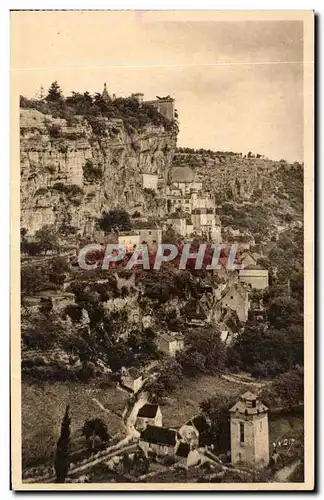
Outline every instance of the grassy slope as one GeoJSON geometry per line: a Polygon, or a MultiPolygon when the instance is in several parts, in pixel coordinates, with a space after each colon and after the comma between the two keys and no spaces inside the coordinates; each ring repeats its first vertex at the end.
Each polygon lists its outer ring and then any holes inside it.
{"type": "Polygon", "coordinates": [[[119,417],[113,413],[109,414],[101,409],[91,398],[96,398],[106,409],[110,408],[119,413],[123,411],[127,397],[125,394],[113,388],[97,389],[93,386],[68,382],[58,382],[53,384],[33,385],[22,383],[22,451],[23,467],[51,461],[54,455],[56,444],[60,431],[60,424],[67,404],[70,404],[72,438],[75,444],[80,435],[79,431],[86,419],[101,418],[105,421],[111,434],[116,434],[121,430],[119,417]]]}
{"type": "MultiPolygon", "coordinates": [[[[101,409],[91,398],[96,398],[106,408],[121,413],[125,405],[127,396],[123,393],[110,387],[106,388],[97,388],[93,385],[80,384],[64,382],[58,382],[53,384],[35,385],[23,383],[22,388],[22,408],[23,426],[22,430],[23,468],[40,463],[51,462],[55,452],[56,442],[59,436],[60,424],[66,405],[70,404],[72,420],[71,427],[74,447],[78,449],[77,440],[80,435],[79,431],[85,420],[97,417],[102,418],[106,423],[111,434],[115,435],[121,432],[120,418],[113,413],[109,414],[101,409]]],[[[198,413],[200,401],[215,395],[231,395],[235,397],[252,388],[246,385],[242,385],[224,380],[218,377],[205,376],[195,380],[184,380],[172,394],[166,404],[162,406],[163,426],[180,427],[186,420],[198,413]]],[[[273,418],[270,422],[270,446],[279,437],[292,437],[303,428],[303,419],[296,417],[273,418]]]]}
{"type": "Polygon", "coordinates": [[[236,397],[248,390],[250,386],[242,385],[228,381],[216,376],[203,376],[198,379],[183,379],[175,391],[169,397],[166,404],[162,406],[163,425],[168,426],[180,427],[185,421],[196,415],[199,411],[199,403],[204,400],[211,397],[220,395],[236,397]]]}

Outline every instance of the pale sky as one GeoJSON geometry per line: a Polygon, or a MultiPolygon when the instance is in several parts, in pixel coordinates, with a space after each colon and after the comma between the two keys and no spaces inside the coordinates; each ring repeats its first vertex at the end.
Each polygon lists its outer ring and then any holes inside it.
{"type": "Polygon", "coordinates": [[[303,161],[303,21],[245,21],[238,18],[234,21],[224,21],[219,14],[199,16],[195,15],[181,16],[171,13],[167,17],[158,12],[16,12],[12,13],[12,77],[19,80],[19,93],[31,98],[42,84],[47,89],[53,80],[57,80],[66,96],[72,91],[101,92],[106,81],[109,93],[125,97],[134,92],[143,92],[146,100],[169,94],[174,97],[179,114],[180,129],[178,145],[199,148],[260,153],[274,159],[303,161]]]}

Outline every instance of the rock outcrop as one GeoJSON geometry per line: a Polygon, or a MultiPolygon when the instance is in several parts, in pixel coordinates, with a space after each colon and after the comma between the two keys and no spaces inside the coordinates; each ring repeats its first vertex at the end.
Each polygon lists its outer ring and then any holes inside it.
{"type": "Polygon", "coordinates": [[[148,212],[152,215],[162,216],[164,210],[163,193],[176,146],[177,128],[167,130],[162,126],[147,124],[140,129],[125,126],[123,120],[114,118],[74,116],[72,124],[62,119],[43,114],[34,109],[20,109],[21,151],[21,227],[26,228],[30,234],[45,225],[54,225],[58,231],[62,225],[75,228],[82,234],[92,234],[95,228],[96,219],[100,218],[103,212],[118,206],[132,212],[148,212]],[[159,188],[155,193],[143,189],[142,173],[155,173],[159,179],[159,188]]]}

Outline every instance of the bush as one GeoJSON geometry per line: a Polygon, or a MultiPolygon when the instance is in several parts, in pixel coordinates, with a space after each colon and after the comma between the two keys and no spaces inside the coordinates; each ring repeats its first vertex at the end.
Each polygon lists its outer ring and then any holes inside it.
{"type": "Polygon", "coordinates": [[[49,127],[49,134],[51,138],[57,138],[61,137],[62,131],[61,126],[56,124],[53,124],[53,125],[49,127]]]}
{"type": "Polygon", "coordinates": [[[36,190],[38,191],[35,192],[35,196],[39,195],[37,196],[39,196],[43,195],[47,193],[48,189],[44,187],[42,187],[36,190]]]}
{"type": "Polygon", "coordinates": [[[94,165],[93,161],[89,159],[88,159],[83,167],[83,176],[86,181],[90,183],[96,182],[101,180],[103,177],[103,170],[100,164],[98,166],[94,165]]]}
{"type": "Polygon", "coordinates": [[[61,193],[63,193],[67,196],[70,201],[73,201],[73,198],[80,197],[78,196],[83,196],[83,190],[80,186],[72,184],[72,185],[61,183],[63,182],[58,182],[53,185],[53,189],[61,193]]]}
{"type": "Polygon", "coordinates": [[[121,209],[114,209],[108,212],[104,212],[101,219],[99,221],[99,225],[101,229],[105,231],[110,232],[114,229],[118,228],[119,231],[129,231],[132,226],[129,214],[125,210],[121,209]]]}
{"type": "Polygon", "coordinates": [[[92,129],[94,134],[100,137],[101,136],[106,136],[107,134],[107,127],[106,123],[103,119],[97,118],[87,117],[87,119],[92,129]]]}
{"type": "Polygon", "coordinates": [[[21,267],[21,292],[22,296],[33,295],[38,292],[44,289],[48,284],[48,280],[45,274],[44,275],[44,271],[41,267],[33,266],[26,267],[21,267]]]}
{"type": "Polygon", "coordinates": [[[35,238],[36,240],[39,244],[42,250],[46,253],[48,252],[46,251],[58,251],[59,249],[59,243],[57,234],[54,228],[50,226],[45,225],[35,233],[35,238]]]}

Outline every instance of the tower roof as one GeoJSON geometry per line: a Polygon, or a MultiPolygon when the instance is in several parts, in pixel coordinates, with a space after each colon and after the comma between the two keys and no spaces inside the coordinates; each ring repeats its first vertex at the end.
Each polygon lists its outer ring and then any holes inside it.
{"type": "Polygon", "coordinates": [[[103,99],[106,100],[110,100],[110,97],[108,92],[107,90],[107,86],[105,81],[104,86],[104,88],[102,94],[103,99]]]}
{"type": "Polygon", "coordinates": [[[262,413],[267,413],[268,409],[257,397],[256,395],[249,391],[240,396],[240,400],[230,409],[230,413],[239,413],[245,415],[256,415],[262,413]]]}

